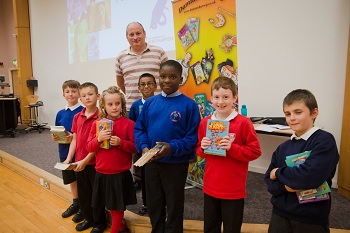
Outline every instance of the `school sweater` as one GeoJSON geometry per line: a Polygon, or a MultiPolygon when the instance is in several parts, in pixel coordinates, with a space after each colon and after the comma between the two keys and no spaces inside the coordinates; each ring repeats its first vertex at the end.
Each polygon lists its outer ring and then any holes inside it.
{"type": "Polygon", "coordinates": [[[203,192],[211,196],[218,198],[231,200],[245,198],[246,196],[246,181],[248,173],[248,166],[249,162],[258,158],[261,154],[260,144],[257,137],[254,127],[250,119],[239,114],[237,114],[233,119],[229,120],[229,133],[234,133],[234,140],[232,143],[231,147],[226,153],[226,157],[208,154],[205,154],[203,149],[201,147],[201,139],[206,136],[207,123],[211,116],[204,118],[200,123],[198,131],[198,143],[196,147],[196,151],[199,156],[206,159],[206,162],[204,170],[203,192]]]}
{"type": "Polygon", "coordinates": [[[135,136],[136,148],[140,154],[145,147],[150,149],[156,145],[156,142],[165,142],[169,143],[171,150],[170,154],[156,161],[158,162],[174,164],[177,163],[184,163],[194,159],[195,155],[195,146],[197,142],[197,131],[200,120],[200,115],[198,107],[194,101],[185,95],[180,93],[172,97],[166,97],[161,94],[148,98],[144,104],[140,115],[135,126],[135,136]]]}
{"type": "Polygon", "coordinates": [[[318,128],[307,140],[301,139],[295,139],[289,140],[281,144],[272,155],[271,163],[265,175],[265,181],[268,186],[268,190],[272,195],[271,202],[273,206],[273,213],[289,219],[301,222],[320,225],[324,226],[328,226],[328,219],[331,207],[331,200],[299,204],[296,193],[292,192],[287,192],[284,186],[284,184],[295,190],[316,188],[321,185],[326,180],[331,187],[332,183],[332,179],[335,173],[337,164],[339,159],[339,156],[335,140],[332,134],[318,128]],[[288,167],[285,162],[286,156],[311,150],[310,156],[298,167],[288,167]],[[270,171],[275,168],[279,168],[276,172],[277,180],[270,180],[270,171]]]}
{"type": "Polygon", "coordinates": [[[115,174],[123,172],[128,170],[131,168],[132,160],[132,154],[137,152],[136,151],[134,139],[134,127],[135,123],[131,120],[123,116],[113,121],[113,129],[112,136],[118,136],[121,140],[120,146],[112,146],[108,149],[100,148],[100,144],[97,140],[96,133],[96,120],[92,127],[90,132],[89,137],[87,144],[87,150],[90,152],[96,152],[95,156],[96,158],[96,164],[95,168],[97,172],[104,174],[115,174]]]}
{"type": "Polygon", "coordinates": [[[135,122],[136,122],[137,119],[141,112],[144,102],[144,101],[141,97],[141,99],[136,100],[132,105],[130,108],[130,109],[129,113],[128,118],[135,122]]]}
{"type": "MultiPolygon", "coordinates": [[[[76,146],[75,157],[75,161],[80,161],[84,159],[88,154],[89,153],[87,149],[86,150],[86,145],[90,131],[91,128],[94,122],[98,117],[99,110],[97,109],[95,113],[88,117],[85,116],[86,107],[81,112],[75,115],[73,119],[72,132],[76,134],[76,146]]],[[[91,165],[95,164],[95,157],[93,157],[87,164],[91,165]]]]}
{"type": "MultiPolygon", "coordinates": [[[[55,126],[64,126],[67,131],[71,132],[73,117],[83,109],[83,108],[84,107],[79,104],[76,105],[71,107],[66,107],[66,108],[59,111],[56,116],[55,122],[55,126]]],[[[59,157],[62,158],[66,158],[68,154],[70,144],[58,144],[59,157]]]]}

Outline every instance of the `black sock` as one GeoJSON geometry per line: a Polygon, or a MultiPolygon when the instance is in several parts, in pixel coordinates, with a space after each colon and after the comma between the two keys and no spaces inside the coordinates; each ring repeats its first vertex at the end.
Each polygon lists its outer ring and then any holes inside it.
{"type": "Polygon", "coordinates": [[[74,198],[73,201],[73,205],[78,205],[79,207],[79,199],[78,198],[74,198]]]}

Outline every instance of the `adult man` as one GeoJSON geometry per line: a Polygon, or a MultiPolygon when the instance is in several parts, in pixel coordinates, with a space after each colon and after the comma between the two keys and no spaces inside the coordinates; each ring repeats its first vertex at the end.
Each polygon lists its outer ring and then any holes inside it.
{"type": "MultiPolygon", "coordinates": [[[[116,58],[115,68],[117,84],[126,95],[126,105],[128,112],[134,100],[135,101],[143,97],[138,90],[138,81],[140,76],[144,73],[149,73],[154,75],[158,80],[160,64],[169,59],[163,49],[157,46],[152,45],[145,43],[146,33],[142,25],[138,22],[131,22],[126,29],[126,37],[130,45],[130,47],[120,52],[116,58]]],[[[159,89],[157,89],[155,94],[160,93],[159,89]]]]}

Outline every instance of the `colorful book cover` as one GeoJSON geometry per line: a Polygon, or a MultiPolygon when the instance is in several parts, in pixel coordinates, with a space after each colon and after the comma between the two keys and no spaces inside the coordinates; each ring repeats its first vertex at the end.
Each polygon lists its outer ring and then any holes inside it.
{"type": "Polygon", "coordinates": [[[59,137],[59,140],[57,142],[61,144],[68,144],[71,142],[67,142],[65,139],[65,138],[68,134],[68,133],[65,128],[64,126],[50,126],[50,129],[51,135],[52,133],[55,137],[59,137]]]}
{"type": "Polygon", "coordinates": [[[194,40],[188,28],[188,26],[189,25],[185,24],[184,25],[178,32],[178,36],[181,41],[182,44],[185,50],[187,50],[194,42],[194,40]]]}
{"type": "Polygon", "coordinates": [[[221,156],[226,156],[226,150],[219,147],[220,141],[224,138],[222,137],[228,136],[229,123],[228,121],[216,120],[209,119],[207,125],[206,133],[206,137],[210,138],[212,142],[212,143],[208,148],[204,150],[204,153],[209,154],[211,154],[221,156]]]}
{"type": "Polygon", "coordinates": [[[213,66],[213,62],[205,58],[202,58],[201,64],[204,74],[205,78],[205,82],[208,83],[209,83],[210,77],[212,72],[213,66]]]}
{"type": "MultiPolygon", "coordinates": [[[[296,193],[299,203],[301,204],[318,201],[328,200],[329,198],[329,194],[327,193],[331,192],[331,190],[327,182],[325,180],[325,182],[321,184],[318,188],[314,189],[302,190],[297,191],[296,193]]],[[[287,166],[292,167],[297,166],[297,167],[304,163],[305,161],[309,156],[311,152],[312,151],[306,151],[304,152],[292,155],[286,157],[286,162],[287,166]]]]}
{"type": "MultiPolygon", "coordinates": [[[[96,136],[98,136],[100,132],[100,131],[104,130],[108,130],[112,131],[113,129],[113,121],[105,118],[101,118],[103,119],[96,121],[96,136]]],[[[109,149],[111,147],[109,138],[100,143],[100,148],[109,149]]]]}
{"type": "Polygon", "coordinates": [[[199,18],[188,18],[188,23],[187,21],[188,28],[195,42],[198,42],[199,28],[199,18]]]}
{"type": "Polygon", "coordinates": [[[206,95],[205,93],[201,93],[199,94],[194,94],[194,99],[199,109],[201,115],[203,118],[204,113],[206,109],[207,102],[206,95]]]}
{"type": "Polygon", "coordinates": [[[196,85],[198,85],[202,83],[207,80],[206,79],[201,65],[202,64],[198,61],[192,65],[190,66],[192,67],[190,67],[193,74],[196,85]]]}

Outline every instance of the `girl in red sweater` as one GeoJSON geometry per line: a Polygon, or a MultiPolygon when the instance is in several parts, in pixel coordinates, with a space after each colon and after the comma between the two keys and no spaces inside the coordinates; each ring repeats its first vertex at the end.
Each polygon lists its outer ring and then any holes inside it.
{"type": "Polygon", "coordinates": [[[96,176],[93,190],[92,207],[103,206],[110,212],[112,219],[111,233],[120,233],[129,232],[128,228],[125,227],[123,223],[124,212],[126,209],[126,205],[137,204],[136,195],[133,183],[133,179],[130,170],[132,163],[132,154],[137,152],[134,143],[134,122],[126,117],[126,103],[124,95],[117,86],[112,86],[102,92],[100,103],[100,118],[106,118],[113,121],[113,125],[112,130],[102,130],[96,134],[96,121],[92,126],[87,145],[88,152],[96,152],[96,176]],[[110,144],[110,149],[105,149],[100,147],[102,141],[109,140],[110,144]]]}

